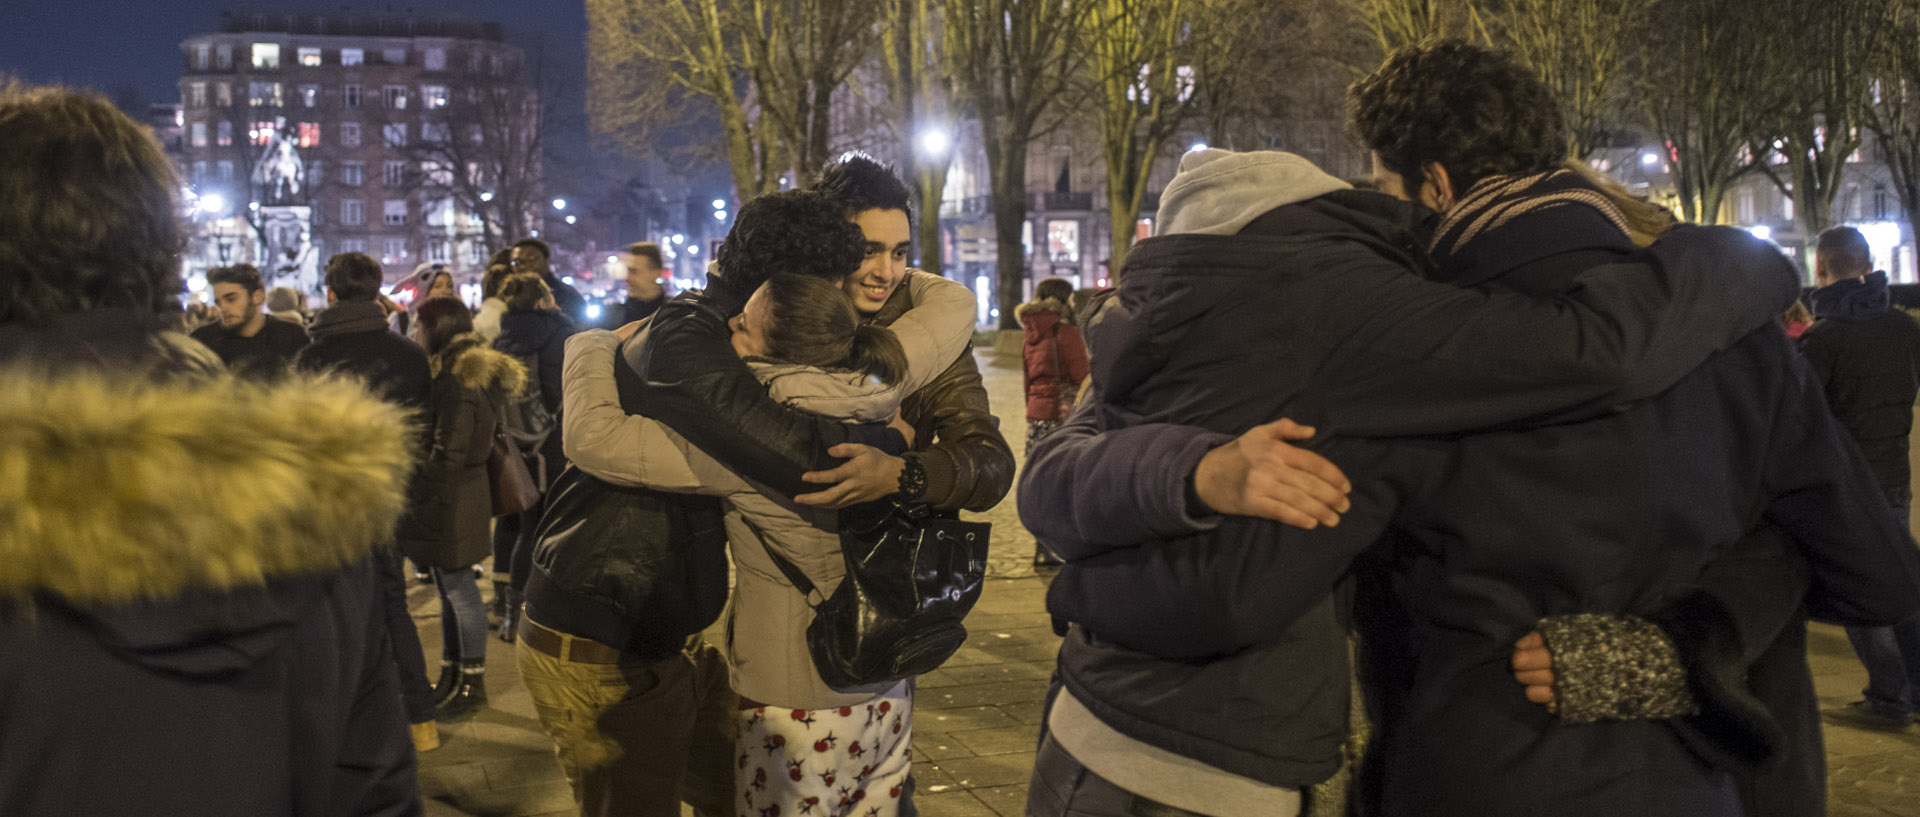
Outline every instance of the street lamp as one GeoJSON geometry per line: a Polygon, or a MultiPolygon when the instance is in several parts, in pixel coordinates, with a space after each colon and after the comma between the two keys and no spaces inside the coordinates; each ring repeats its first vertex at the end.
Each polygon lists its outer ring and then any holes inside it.
{"type": "Polygon", "coordinates": [[[218,193],[209,193],[199,197],[196,207],[203,213],[210,215],[217,215],[225,211],[227,204],[224,196],[218,193]]]}
{"type": "Polygon", "coordinates": [[[721,199],[715,199],[712,203],[713,208],[717,210],[725,209],[726,205],[725,201],[721,199]]]}
{"type": "Polygon", "coordinates": [[[678,245],[683,244],[685,240],[684,234],[675,234],[670,237],[673,244],[678,245]]]}
{"type": "Polygon", "coordinates": [[[563,198],[556,198],[552,200],[552,205],[555,210],[565,211],[568,202],[563,198]]]}
{"type": "Polygon", "coordinates": [[[577,220],[575,215],[567,215],[564,220],[569,225],[575,224],[577,220]]]}
{"type": "Polygon", "coordinates": [[[938,127],[929,127],[921,132],[919,142],[922,153],[930,158],[937,158],[944,157],[951,148],[951,137],[946,130],[938,127]]]}
{"type": "Polygon", "coordinates": [[[491,202],[494,197],[494,193],[491,191],[484,191],[479,196],[480,201],[485,202],[491,202]]]}

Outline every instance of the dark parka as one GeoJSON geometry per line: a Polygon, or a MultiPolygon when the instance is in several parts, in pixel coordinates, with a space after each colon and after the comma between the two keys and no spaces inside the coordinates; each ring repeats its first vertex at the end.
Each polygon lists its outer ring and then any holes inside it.
{"type": "Polygon", "coordinates": [[[401,509],[410,460],[403,411],[369,397],[357,383],[295,375],[270,384],[245,383],[226,373],[212,353],[180,333],[153,331],[144,315],[97,311],[33,329],[0,325],[0,462],[8,463],[0,509],[0,732],[0,814],[16,817],[141,814],[329,816],[419,814],[414,762],[375,579],[372,543],[386,540],[401,509]]]}
{"type": "Polygon", "coordinates": [[[1891,492],[1908,490],[1910,477],[1909,440],[1916,394],[1920,394],[1920,323],[1892,305],[1885,272],[1875,272],[1859,278],[1842,280],[1814,292],[1809,299],[1817,321],[1800,339],[1802,349],[1835,414],[1858,445],[1884,490],[1891,492]]]}
{"type": "Polygon", "coordinates": [[[432,377],[426,356],[417,344],[391,331],[385,319],[385,311],[374,301],[340,301],[318,314],[308,331],[313,340],[295,359],[295,367],[303,372],[339,371],[361,378],[383,398],[416,411],[424,411],[429,399],[432,377]]]}
{"type": "MultiPolygon", "coordinates": [[[[530,389],[536,388],[541,403],[556,421],[552,431],[540,449],[548,481],[557,476],[565,463],[559,420],[561,411],[565,339],[577,331],[577,326],[558,310],[530,308],[511,310],[501,316],[499,334],[492,343],[495,349],[522,361],[531,362],[528,371],[530,389]]],[[[530,459],[529,468],[543,465],[530,459]]],[[[542,471],[534,470],[537,481],[542,471]]]]}
{"type": "Polygon", "coordinates": [[[419,470],[418,501],[399,530],[398,544],[402,553],[419,565],[451,570],[469,567],[485,558],[490,551],[491,494],[486,466],[504,402],[527,387],[525,370],[518,361],[489,347],[480,335],[462,335],[432,360],[435,371],[426,426],[427,452],[419,470]]]}

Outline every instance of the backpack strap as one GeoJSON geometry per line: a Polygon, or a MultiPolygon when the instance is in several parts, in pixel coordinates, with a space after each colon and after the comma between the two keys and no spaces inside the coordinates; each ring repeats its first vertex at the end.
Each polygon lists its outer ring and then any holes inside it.
{"type": "Polygon", "coordinates": [[[760,528],[743,515],[740,519],[750,530],[778,569],[804,596],[810,597],[816,592],[816,587],[798,567],[772,550],[760,528]]]}

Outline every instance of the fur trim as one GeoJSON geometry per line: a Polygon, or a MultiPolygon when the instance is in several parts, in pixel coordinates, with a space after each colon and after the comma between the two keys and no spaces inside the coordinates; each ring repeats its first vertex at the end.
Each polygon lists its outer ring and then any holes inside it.
{"type": "Polygon", "coordinates": [[[412,465],[409,419],[404,409],[374,399],[356,381],[330,376],[292,376],[268,385],[229,377],[152,382],[123,374],[82,373],[50,379],[14,370],[0,376],[0,511],[0,599],[45,591],[87,604],[170,598],[190,590],[259,585],[272,577],[327,571],[363,558],[374,544],[390,541],[412,465]]]}
{"type": "Polygon", "coordinates": [[[451,361],[451,371],[463,387],[474,390],[486,390],[497,389],[509,397],[519,397],[528,385],[528,374],[525,366],[512,356],[494,349],[475,333],[459,337],[442,355],[442,359],[451,361]]]}
{"type": "Polygon", "coordinates": [[[1033,302],[1023,303],[1016,308],[1016,320],[1023,320],[1030,314],[1041,311],[1049,311],[1057,313],[1064,320],[1070,320],[1072,316],[1072,310],[1068,305],[1055,298],[1045,298],[1033,302]]]}

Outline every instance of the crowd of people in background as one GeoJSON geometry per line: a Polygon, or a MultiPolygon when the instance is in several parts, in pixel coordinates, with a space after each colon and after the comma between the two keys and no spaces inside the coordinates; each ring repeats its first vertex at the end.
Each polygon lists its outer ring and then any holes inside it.
{"type": "MultiPolygon", "coordinates": [[[[447,265],[424,264],[397,283],[357,251],[326,259],[323,309],[243,263],[206,272],[208,302],[183,305],[176,178],[152,135],[96,95],[0,84],[0,593],[0,814],[417,815],[416,755],[441,745],[440,724],[486,709],[489,638],[505,640],[583,814],[886,817],[912,814],[915,679],[950,656],[983,578],[987,532],[959,515],[991,509],[1015,487],[1015,464],[972,352],[976,301],[964,285],[910,267],[915,196],[889,167],[857,153],[830,163],[813,184],[744,202],[700,289],[668,297],[656,244],[627,247],[627,298],[596,322],[537,237],[495,251],[471,298],[447,265]],[[436,588],[442,663],[432,679],[406,596],[413,570],[436,588]]],[[[1283,151],[1186,153],[1117,288],[1089,296],[1048,277],[1017,310],[1028,460],[1017,487],[1061,635],[1026,806],[1030,816],[1821,814],[1826,770],[1803,626],[1808,618],[1843,624],[1870,675],[1863,699],[1826,716],[1871,728],[1906,729],[1920,709],[1920,558],[1909,531],[1909,435],[1920,384],[1920,325],[1898,310],[1858,230],[1834,228],[1815,247],[1817,288],[1800,307],[1798,273],[1776,249],[1734,229],[1686,227],[1566,156],[1562,123],[1547,88],[1497,51],[1446,40],[1402,48],[1350,90],[1355,132],[1374,157],[1374,178],[1356,186],[1283,151]]]]}

